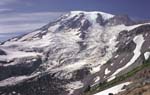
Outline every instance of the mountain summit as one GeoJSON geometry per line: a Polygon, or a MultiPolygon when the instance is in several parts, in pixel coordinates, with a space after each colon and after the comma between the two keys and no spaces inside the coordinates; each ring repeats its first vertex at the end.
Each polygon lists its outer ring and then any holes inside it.
{"type": "Polygon", "coordinates": [[[150,45],[150,23],[137,24],[133,21],[127,16],[121,16],[109,14],[102,12],[95,12],[75,11],[74,11],[62,16],[55,21],[48,24],[28,34],[13,38],[7,41],[3,42],[0,46],[0,94],[5,95],[79,95],[83,94],[89,88],[91,88],[101,83],[111,81],[120,76],[141,65],[144,61],[149,59],[150,53],[149,49],[150,45]]]}

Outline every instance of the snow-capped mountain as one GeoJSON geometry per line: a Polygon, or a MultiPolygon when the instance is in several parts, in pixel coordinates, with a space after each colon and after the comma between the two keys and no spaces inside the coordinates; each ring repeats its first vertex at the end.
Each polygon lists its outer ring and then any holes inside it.
{"type": "Polygon", "coordinates": [[[97,12],[74,11],[62,16],[55,21],[48,24],[28,34],[22,36],[16,37],[4,42],[0,46],[0,94],[3,95],[79,95],[83,94],[87,87],[91,87],[101,82],[106,81],[110,81],[119,76],[129,71],[143,63],[144,60],[148,60],[150,55],[150,23],[146,23],[138,24],[130,19],[128,16],[122,16],[114,15],[102,12],[97,12]]]}

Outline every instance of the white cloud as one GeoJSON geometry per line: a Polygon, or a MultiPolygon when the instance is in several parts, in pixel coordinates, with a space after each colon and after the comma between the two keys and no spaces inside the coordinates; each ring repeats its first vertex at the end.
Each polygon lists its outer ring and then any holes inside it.
{"type": "Polygon", "coordinates": [[[6,33],[9,38],[11,33],[16,33],[17,35],[17,33],[21,34],[22,31],[22,33],[29,32],[36,29],[41,27],[41,26],[45,25],[51,21],[57,18],[61,15],[65,13],[63,12],[35,12],[31,13],[11,13],[1,14],[0,17],[0,34],[1,32],[0,41],[2,37],[1,33],[2,34],[3,33],[4,34],[6,33]]]}
{"type": "Polygon", "coordinates": [[[8,12],[13,10],[12,9],[6,8],[1,8],[0,11],[0,13],[4,12],[8,12]]]}
{"type": "Polygon", "coordinates": [[[23,31],[33,30],[37,28],[39,28],[44,25],[55,19],[64,13],[62,12],[36,12],[34,13],[13,13],[1,14],[0,17],[1,21],[0,19],[0,33],[9,33],[22,31],[25,32],[23,31]]]}
{"type": "Polygon", "coordinates": [[[14,24],[10,25],[1,25],[0,28],[0,33],[13,33],[24,32],[28,32],[35,29],[39,28],[44,25],[46,24],[44,23],[33,23],[25,24],[27,23],[24,24],[20,23],[22,24],[18,23],[20,24],[16,24],[12,25],[14,24]]]}
{"type": "Polygon", "coordinates": [[[2,34],[1,35],[0,33],[0,38],[4,38],[9,36],[2,34]]]}
{"type": "MultiPolygon", "coordinates": [[[[14,6],[16,4],[22,3],[21,0],[0,0],[0,42],[2,39],[5,40],[15,35],[15,36],[22,33],[29,32],[41,27],[42,26],[46,25],[46,24],[55,19],[64,13],[65,12],[37,12],[23,13],[25,12],[20,13],[15,12],[15,9],[11,6],[14,6]],[[11,34],[12,33],[14,34],[11,34]]],[[[24,2],[25,4],[26,6],[26,3],[27,3],[27,5],[31,5],[31,3],[29,2],[24,2]]]]}
{"type": "Polygon", "coordinates": [[[0,18],[2,18],[0,21],[0,23],[5,22],[20,21],[37,21],[38,20],[39,21],[52,20],[64,13],[65,12],[36,12],[32,13],[14,13],[2,14],[1,13],[0,18]]]}

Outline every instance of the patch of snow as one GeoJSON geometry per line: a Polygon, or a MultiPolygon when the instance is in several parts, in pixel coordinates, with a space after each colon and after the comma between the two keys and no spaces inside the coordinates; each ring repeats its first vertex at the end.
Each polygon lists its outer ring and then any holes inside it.
{"type": "Polygon", "coordinates": [[[59,68],[54,69],[51,71],[58,72],[56,71],[61,71],[61,70],[65,71],[69,73],[70,72],[74,72],[72,71],[78,70],[82,68],[87,64],[86,60],[81,60],[78,62],[76,62],[72,64],[67,64],[69,65],[62,66],[59,68]]]}
{"type": "Polygon", "coordinates": [[[111,72],[107,67],[105,70],[105,75],[109,74],[111,72]]]}
{"type": "Polygon", "coordinates": [[[130,82],[127,82],[120,84],[105,90],[100,92],[96,94],[93,95],[109,95],[109,93],[118,94],[120,92],[124,91],[126,90],[122,88],[126,85],[128,85],[132,83],[130,82]]]}
{"type": "Polygon", "coordinates": [[[38,59],[32,59],[33,62],[37,60],[38,59]]]}
{"type": "Polygon", "coordinates": [[[13,90],[12,94],[16,94],[15,90],[14,92],[13,90]]]}
{"type": "Polygon", "coordinates": [[[115,76],[110,76],[107,80],[107,82],[109,82],[115,79],[117,77],[115,76]]]}
{"type": "Polygon", "coordinates": [[[16,84],[20,82],[22,82],[22,80],[29,78],[26,76],[20,76],[18,77],[11,77],[7,79],[0,81],[0,87],[7,86],[15,85],[16,84]]]}
{"type": "Polygon", "coordinates": [[[72,82],[66,85],[65,84],[65,89],[66,87],[67,91],[69,91],[69,95],[73,94],[74,90],[81,88],[84,86],[82,82],[80,81],[75,81],[77,82],[72,82]]]}
{"type": "Polygon", "coordinates": [[[150,23],[145,23],[143,24],[138,24],[130,26],[126,26],[122,24],[120,25],[115,26],[116,28],[117,26],[119,30],[120,29],[130,31],[134,29],[143,25],[145,25],[150,24],[150,23]]]}
{"type": "MultiPolygon", "coordinates": [[[[11,49],[8,49],[4,51],[8,54],[6,55],[0,56],[0,60],[8,62],[11,60],[16,59],[14,58],[18,58],[31,57],[35,57],[40,56],[43,54],[32,52],[27,52],[19,51],[11,49]]],[[[10,65],[9,63],[8,65],[10,65]]]]}
{"type": "Polygon", "coordinates": [[[124,29],[125,30],[131,31],[132,30],[143,25],[145,25],[150,24],[150,23],[143,23],[145,24],[140,24],[129,26],[125,26],[124,29]]]}
{"type": "Polygon", "coordinates": [[[113,58],[118,58],[120,56],[118,55],[117,55],[113,58]]]}
{"type": "Polygon", "coordinates": [[[9,41],[14,41],[18,40],[18,38],[14,38],[9,41]]]}
{"type": "Polygon", "coordinates": [[[115,65],[113,64],[115,63],[111,63],[111,66],[115,65]]]}
{"type": "Polygon", "coordinates": [[[60,27],[60,24],[56,24],[56,25],[49,27],[48,30],[54,32],[60,27]]]}
{"type": "Polygon", "coordinates": [[[144,54],[145,60],[148,60],[150,56],[150,52],[145,52],[144,54]]]}
{"type": "Polygon", "coordinates": [[[145,35],[147,38],[148,34],[148,33],[146,33],[145,35]]]}
{"type": "Polygon", "coordinates": [[[94,79],[94,83],[90,86],[93,87],[98,84],[100,80],[100,76],[96,76],[94,79]]]}
{"type": "Polygon", "coordinates": [[[97,67],[93,67],[90,71],[91,74],[93,74],[100,71],[100,67],[102,66],[95,66],[97,67]]]}
{"type": "Polygon", "coordinates": [[[28,34],[24,36],[20,39],[17,41],[23,41],[33,37],[35,35],[41,32],[41,30],[37,30],[39,31],[35,31],[28,34]]]}
{"type": "Polygon", "coordinates": [[[119,64],[121,64],[125,59],[124,57],[120,62],[119,64]]]}
{"type": "Polygon", "coordinates": [[[98,75],[95,79],[94,77],[94,82],[98,82],[100,79],[100,77],[98,75]]]}
{"type": "Polygon", "coordinates": [[[0,87],[3,87],[6,86],[4,87],[9,86],[15,85],[26,80],[34,77],[39,75],[40,73],[41,72],[36,72],[36,73],[29,76],[23,75],[24,76],[11,77],[4,80],[0,81],[0,87]]]}

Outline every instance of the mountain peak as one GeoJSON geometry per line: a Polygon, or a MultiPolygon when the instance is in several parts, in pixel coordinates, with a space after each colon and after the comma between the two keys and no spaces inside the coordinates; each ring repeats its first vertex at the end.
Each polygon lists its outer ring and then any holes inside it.
{"type": "Polygon", "coordinates": [[[114,15],[107,13],[99,11],[71,11],[70,14],[72,15],[76,15],[83,14],[87,16],[96,17],[97,17],[98,14],[100,14],[103,18],[105,20],[109,19],[113,17],[114,17],[114,15]]]}
{"type": "MultiPolygon", "coordinates": [[[[129,79],[122,80],[122,76],[126,75],[131,72],[131,69],[139,68],[138,66],[142,64],[142,62],[148,62],[150,57],[150,49],[149,51],[150,43],[150,24],[143,24],[131,25],[130,20],[127,16],[123,16],[113,15],[101,12],[94,11],[94,12],[77,11],[73,11],[61,17],[57,20],[48,24],[43,27],[23,36],[16,37],[7,41],[2,43],[0,46],[0,94],[3,95],[80,95],[87,91],[90,92],[93,88],[99,89],[102,87],[98,84],[109,84],[120,77],[122,82],[129,79]]],[[[116,84],[120,83],[119,79],[116,84]]],[[[147,76],[144,78],[148,78],[147,76]]],[[[111,93],[111,91],[108,92],[111,93]]]]}

